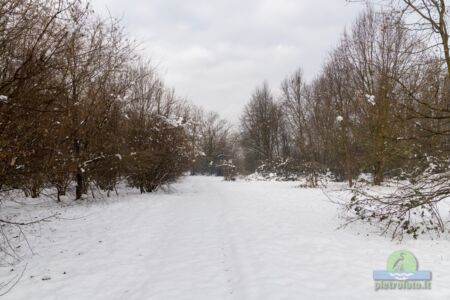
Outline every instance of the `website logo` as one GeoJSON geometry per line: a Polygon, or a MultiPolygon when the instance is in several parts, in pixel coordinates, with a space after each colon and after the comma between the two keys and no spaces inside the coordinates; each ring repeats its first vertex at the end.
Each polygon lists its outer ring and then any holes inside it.
{"type": "Polygon", "coordinates": [[[419,271],[419,264],[417,258],[412,252],[405,250],[401,250],[393,253],[388,257],[387,264],[387,271],[373,271],[373,278],[375,282],[375,290],[386,289],[392,290],[393,289],[431,289],[432,271],[419,271]]]}

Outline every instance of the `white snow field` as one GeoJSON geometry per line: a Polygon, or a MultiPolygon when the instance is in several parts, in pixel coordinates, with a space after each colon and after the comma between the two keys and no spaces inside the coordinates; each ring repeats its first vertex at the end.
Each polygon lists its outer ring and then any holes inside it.
{"type": "MultiPolygon", "coordinates": [[[[35,255],[27,257],[16,267],[1,270],[0,283],[26,269],[21,280],[4,298],[10,300],[73,300],[156,299],[161,300],[284,299],[450,299],[450,243],[446,240],[410,240],[400,243],[372,234],[366,235],[371,229],[355,227],[339,230],[338,209],[318,189],[300,189],[293,183],[241,181],[227,183],[216,177],[186,177],[179,183],[172,186],[169,192],[145,195],[123,194],[118,199],[92,202],[88,205],[58,207],[54,204],[45,204],[61,214],[61,219],[40,225],[27,237],[35,255]],[[416,255],[420,263],[420,270],[433,271],[432,290],[375,291],[372,271],[385,269],[388,255],[399,249],[408,249],[416,255]]],[[[44,204],[32,207],[25,206],[30,215],[38,214],[44,204]]]]}

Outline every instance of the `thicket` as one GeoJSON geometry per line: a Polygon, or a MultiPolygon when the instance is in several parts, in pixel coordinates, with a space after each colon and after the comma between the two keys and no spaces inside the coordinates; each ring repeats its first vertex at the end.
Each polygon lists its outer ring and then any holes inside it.
{"type": "Polygon", "coordinates": [[[42,190],[50,188],[57,191],[58,199],[74,186],[74,198],[79,199],[94,189],[110,192],[115,190],[117,183],[122,180],[144,192],[151,192],[161,185],[174,180],[188,169],[193,159],[190,140],[190,109],[184,100],[177,97],[172,89],[165,85],[152,65],[137,53],[135,42],[129,40],[117,19],[101,19],[94,13],[87,2],[74,0],[7,0],[0,3],[0,190],[21,189],[27,196],[38,197],[42,190]]]}

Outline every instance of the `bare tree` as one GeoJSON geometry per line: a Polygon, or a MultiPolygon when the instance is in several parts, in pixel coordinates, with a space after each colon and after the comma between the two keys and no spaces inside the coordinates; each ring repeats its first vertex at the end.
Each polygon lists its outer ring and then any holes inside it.
{"type": "Polygon", "coordinates": [[[310,129],[308,125],[307,104],[308,88],[303,77],[303,71],[300,69],[283,81],[281,87],[281,103],[284,115],[287,123],[288,131],[293,138],[293,145],[291,151],[292,151],[291,155],[299,160],[310,160],[311,149],[307,149],[312,138],[310,129]]]}
{"type": "Polygon", "coordinates": [[[242,144],[246,152],[248,168],[254,170],[258,164],[264,161],[271,163],[277,158],[280,153],[279,133],[281,117],[281,111],[280,107],[276,102],[266,82],[261,87],[257,88],[252,96],[250,103],[245,107],[243,115],[241,119],[242,137],[242,144]]]}

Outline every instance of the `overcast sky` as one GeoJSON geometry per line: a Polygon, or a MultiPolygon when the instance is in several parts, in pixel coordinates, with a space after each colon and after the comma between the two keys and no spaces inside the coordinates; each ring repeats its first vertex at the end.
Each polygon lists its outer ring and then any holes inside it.
{"type": "Polygon", "coordinates": [[[328,52],[338,40],[345,27],[351,23],[361,9],[361,5],[348,3],[344,0],[92,0],[95,10],[103,14],[108,11],[114,16],[121,17],[128,32],[141,43],[146,53],[158,67],[167,84],[174,87],[179,95],[185,97],[208,110],[214,110],[234,122],[238,120],[242,108],[249,99],[254,88],[266,79],[275,91],[285,76],[302,67],[308,80],[315,77],[318,73],[328,52]]]}

